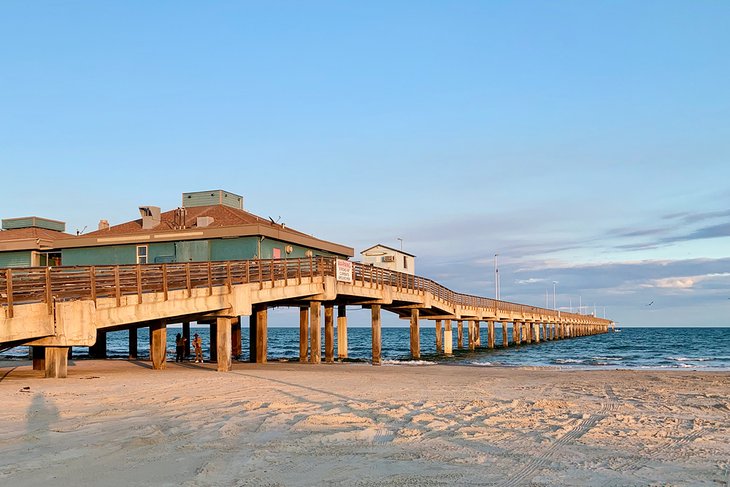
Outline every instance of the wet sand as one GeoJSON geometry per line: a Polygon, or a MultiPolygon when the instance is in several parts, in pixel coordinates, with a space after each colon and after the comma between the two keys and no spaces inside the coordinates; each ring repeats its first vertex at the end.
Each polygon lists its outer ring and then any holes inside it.
{"type": "Polygon", "coordinates": [[[537,368],[464,367],[440,365],[374,367],[362,364],[308,365],[278,363],[265,365],[235,364],[232,373],[217,373],[214,365],[168,363],[166,371],[151,371],[149,362],[91,361],[72,362],[67,380],[44,379],[25,362],[0,362],[0,484],[13,486],[60,485],[308,486],[313,485],[390,486],[566,485],[595,486],[686,485],[729,486],[730,474],[730,372],[660,371],[577,371],[537,368]]]}

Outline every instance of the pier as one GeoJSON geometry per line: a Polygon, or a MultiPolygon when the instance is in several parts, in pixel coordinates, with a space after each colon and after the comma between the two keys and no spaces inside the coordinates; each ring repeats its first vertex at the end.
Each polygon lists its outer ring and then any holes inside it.
{"type": "Polygon", "coordinates": [[[189,322],[209,323],[211,327],[211,358],[222,372],[231,370],[231,356],[241,354],[241,318],[250,319],[250,356],[252,362],[265,363],[267,358],[267,310],[273,307],[294,307],[300,310],[300,362],[322,363],[321,327],[324,320],[324,362],[330,363],[335,361],[334,339],[336,323],[338,340],[337,359],[347,358],[347,305],[371,309],[372,339],[372,364],[381,363],[381,314],[384,309],[410,322],[410,352],[414,359],[420,358],[419,327],[422,320],[432,321],[436,330],[436,349],[439,353],[452,354],[453,333],[456,326],[458,346],[495,348],[495,325],[502,324],[503,347],[605,333],[614,325],[610,320],[454,292],[430,279],[336,258],[311,258],[124,265],[15,268],[0,270],[0,348],[29,344],[34,350],[34,368],[45,371],[46,377],[66,378],[69,348],[73,346],[88,346],[96,357],[105,356],[106,332],[128,329],[130,333],[130,358],[136,358],[137,328],[150,328],[150,357],[154,369],[165,369],[167,323],[183,323],[183,332],[189,336],[189,322]],[[512,324],[512,339],[507,335],[508,324],[512,324]]]}

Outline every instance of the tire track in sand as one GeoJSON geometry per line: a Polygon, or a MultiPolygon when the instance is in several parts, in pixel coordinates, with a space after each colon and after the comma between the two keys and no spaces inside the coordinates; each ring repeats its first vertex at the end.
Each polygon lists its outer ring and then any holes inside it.
{"type": "Polygon", "coordinates": [[[584,435],[610,414],[618,409],[619,405],[618,398],[608,384],[605,388],[605,394],[608,401],[601,403],[601,407],[598,413],[592,414],[578,423],[575,427],[555,441],[539,455],[533,458],[515,474],[498,485],[501,487],[508,487],[524,485],[541,470],[547,467],[552,460],[560,450],[567,445],[577,440],[584,435]]]}

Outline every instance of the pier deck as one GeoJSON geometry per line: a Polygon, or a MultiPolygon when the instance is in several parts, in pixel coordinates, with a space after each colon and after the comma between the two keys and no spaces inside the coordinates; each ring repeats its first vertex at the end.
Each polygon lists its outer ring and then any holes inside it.
{"type": "Polygon", "coordinates": [[[463,334],[463,321],[467,321],[467,341],[469,349],[481,346],[479,322],[488,321],[487,347],[494,348],[494,323],[502,323],[504,345],[508,346],[507,323],[512,323],[513,343],[559,339],[607,332],[613,324],[610,320],[453,292],[432,280],[348,261],[320,257],[316,258],[105,266],[4,269],[0,273],[0,347],[26,345],[45,348],[44,364],[38,363],[50,377],[65,377],[68,346],[99,346],[108,331],[150,326],[152,362],[155,368],[165,368],[166,323],[206,322],[211,324],[211,336],[216,343],[212,351],[220,371],[230,370],[230,358],[237,339],[240,348],[240,316],[250,316],[251,359],[260,363],[266,362],[267,310],[271,307],[300,307],[300,360],[319,363],[321,346],[320,325],[324,314],[325,344],[325,362],[334,360],[334,308],[337,307],[338,357],[347,357],[347,306],[361,306],[372,310],[373,344],[373,364],[380,363],[380,313],[384,309],[411,321],[411,353],[415,359],[421,355],[418,333],[420,319],[434,320],[438,351],[451,354],[452,322],[456,321],[460,345],[463,334]]]}

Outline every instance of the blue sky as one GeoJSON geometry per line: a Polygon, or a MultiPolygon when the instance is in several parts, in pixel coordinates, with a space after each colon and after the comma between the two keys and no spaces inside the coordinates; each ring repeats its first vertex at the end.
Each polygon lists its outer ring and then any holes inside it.
{"type": "Polygon", "coordinates": [[[558,307],[587,304],[624,325],[730,326],[730,3],[718,1],[388,2],[153,2],[0,2],[0,218],[38,215],[67,221],[69,231],[95,228],[99,218],[118,223],[135,218],[139,204],[179,207],[181,192],[221,188],[244,195],[248,211],[283,220],[288,226],[362,250],[376,242],[399,246],[417,255],[417,272],[458,291],[493,296],[493,255],[499,253],[502,299],[543,306],[555,280],[558,307]]]}

